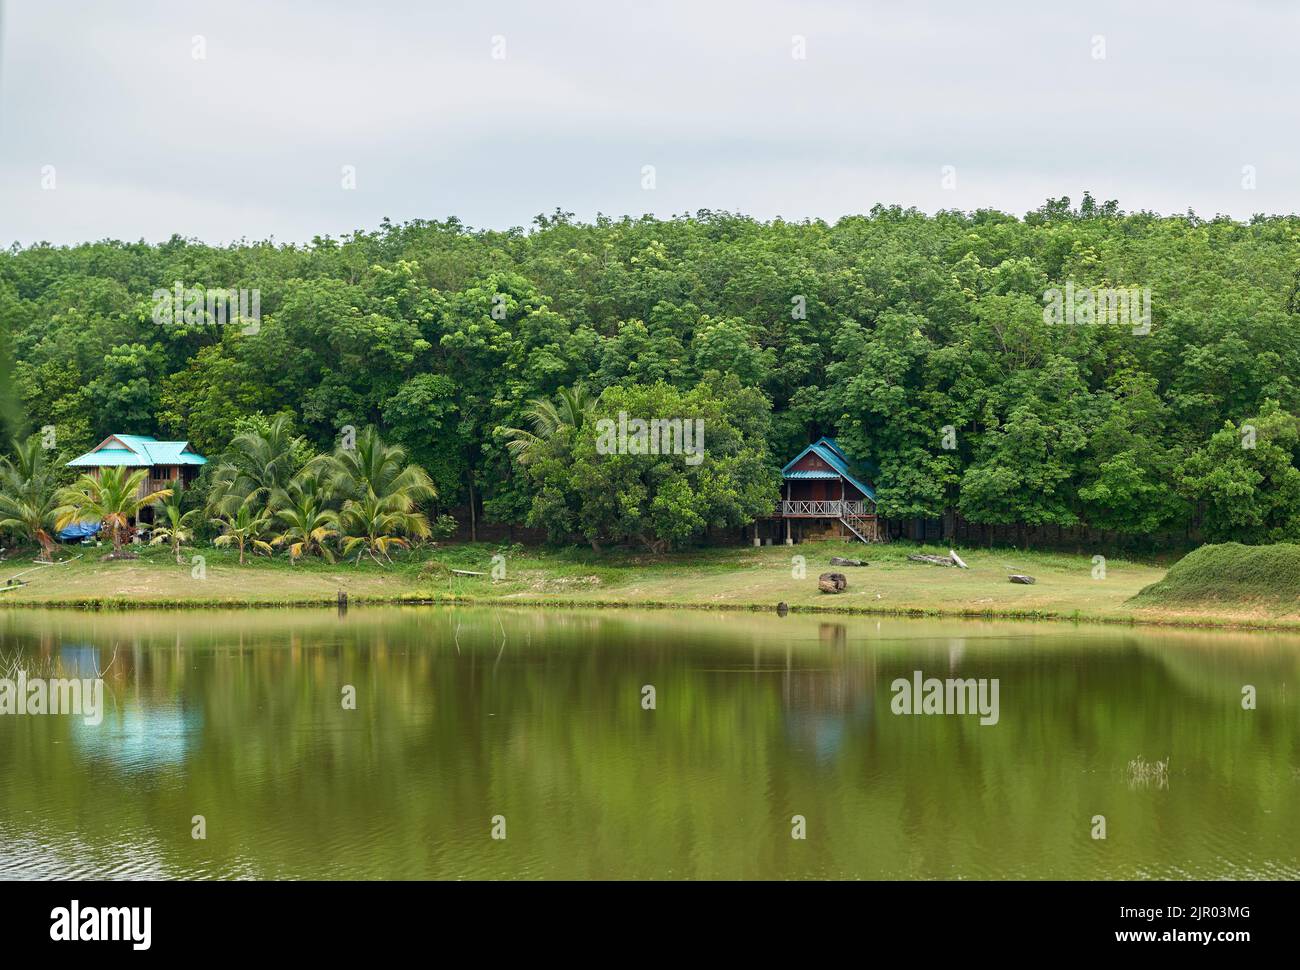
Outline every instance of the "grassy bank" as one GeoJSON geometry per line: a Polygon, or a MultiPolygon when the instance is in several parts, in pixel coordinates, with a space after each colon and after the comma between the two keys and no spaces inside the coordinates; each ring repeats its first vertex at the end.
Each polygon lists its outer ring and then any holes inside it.
{"type": "Polygon", "coordinates": [[[254,558],[241,567],[234,553],[209,548],[187,551],[181,566],[162,548],[141,549],[139,560],[104,562],[105,548],[67,547],[60,555],[82,557],[58,566],[36,567],[30,554],[0,562],[0,585],[19,572],[30,585],[0,594],[0,606],[55,606],[98,609],[241,606],[333,605],[341,589],[353,603],[448,601],[565,606],[637,606],[706,609],[771,609],[783,601],[794,610],[944,616],[969,616],[1300,628],[1300,612],[1292,600],[1238,601],[1134,597],[1166,578],[1163,565],[1109,559],[1101,576],[1091,556],[1006,550],[963,550],[969,571],[907,561],[915,545],[872,546],[819,543],[791,547],[725,548],[654,557],[620,551],[552,550],[495,547],[486,544],[452,546],[411,555],[390,567],[311,561],[292,566],[285,558],[254,558]],[[833,568],[849,576],[848,590],[836,596],[817,592],[817,575],[833,568]],[[833,554],[870,560],[868,567],[830,567],[833,554]],[[1028,573],[1038,580],[1033,586],[1012,585],[1006,577],[1012,573],[1028,573]],[[491,578],[495,555],[502,555],[505,577],[491,578]],[[806,575],[795,578],[796,555],[806,558],[806,575]],[[470,577],[453,575],[452,569],[475,570],[489,575],[470,577]],[[197,574],[191,556],[204,556],[203,570],[197,574]]]}
{"type": "Polygon", "coordinates": [[[1142,590],[1133,600],[1133,605],[1141,608],[1164,609],[1210,608],[1215,609],[1254,610],[1275,615],[1293,615],[1300,604],[1300,545],[1286,543],[1260,546],[1248,546],[1236,543],[1201,546],[1174,564],[1163,579],[1142,590]]]}

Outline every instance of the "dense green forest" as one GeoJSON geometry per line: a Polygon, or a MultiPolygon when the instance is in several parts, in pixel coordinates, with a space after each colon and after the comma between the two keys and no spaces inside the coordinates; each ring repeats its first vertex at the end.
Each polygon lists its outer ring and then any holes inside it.
{"type": "Polygon", "coordinates": [[[39,245],[0,252],[0,323],[6,336],[0,377],[13,437],[53,425],[62,455],[80,454],[112,431],[181,439],[213,458],[253,422],[283,415],[311,451],[331,451],[345,428],[373,428],[426,471],[437,494],[430,515],[473,501],[477,516],[545,528],[553,538],[680,544],[715,526],[737,526],[772,504],[780,466],[817,435],[834,434],[847,451],[876,464],[880,515],[1042,529],[1088,526],[1121,537],[1173,536],[1257,542],[1300,539],[1299,401],[1294,377],[1300,369],[1300,217],[1257,217],[1250,222],[1124,212],[1086,196],[1078,207],[1060,198],[1021,218],[993,211],[937,213],[883,207],[835,222],[762,222],[729,213],[580,222],[564,211],[536,218],[529,230],[477,231],[458,223],[417,221],[296,246],[262,242],[215,247],[177,237],[160,245],[106,241],[69,247],[39,245]],[[706,459],[694,467],[671,455],[636,462],[595,449],[593,418],[618,414],[706,418],[706,459]],[[1050,320],[1044,294],[1066,287],[1150,290],[1150,327],[1050,320]],[[157,320],[158,295],[182,287],[258,290],[261,319],[252,327],[178,313],[157,320]]]}

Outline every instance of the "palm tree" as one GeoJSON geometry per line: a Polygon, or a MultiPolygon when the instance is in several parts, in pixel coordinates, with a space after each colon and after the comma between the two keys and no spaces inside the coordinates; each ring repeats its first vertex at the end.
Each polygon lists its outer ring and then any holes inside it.
{"type": "Polygon", "coordinates": [[[409,549],[410,543],[403,534],[424,538],[430,534],[429,523],[424,515],[402,510],[402,498],[394,494],[383,499],[371,493],[361,500],[348,501],[339,517],[341,530],[344,536],[343,553],[345,557],[356,551],[356,563],[360,563],[362,556],[368,554],[372,560],[381,565],[379,556],[391,565],[390,549],[409,549]]]}
{"type": "Polygon", "coordinates": [[[580,430],[593,416],[597,401],[583,382],[578,381],[569,389],[559,388],[554,401],[537,397],[528,401],[522,413],[531,421],[534,430],[511,428],[501,429],[510,453],[522,466],[527,466],[538,458],[544,445],[563,429],[580,430]]]}
{"type": "Polygon", "coordinates": [[[181,548],[182,544],[192,540],[200,513],[198,509],[183,512],[184,489],[179,484],[175,490],[160,506],[162,513],[162,522],[154,526],[151,544],[170,543],[177,563],[182,565],[181,548]]]}
{"type": "Polygon", "coordinates": [[[405,448],[386,445],[372,426],[357,436],[354,447],[337,449],[334,454],[320,458],[320,469],[327,474],[334,493],[345,499],[339,520],[346,556],[360,546],[357,562],[368,549],[373,560],[378,561],[376,553],[391,561],[387,551],[392,548],[409,548],[409,542],[404,537],[426,538],[432,533],[427,517],[416,509],[418,504],[435,498],[437,493],[428,475],[419,465],[408,463],[405,448]]]}
{"type": "Polygon", "coordinates": [[[113,558],[122,556],[122,535],[143,508],[170,497],[172,489],[164,489],[148,494],[141,494],[141,488],[148,474],[147,468],[133,471],[126,467],[108,467],[99,469],[98,475],[84,474],[73,484],[59,493],[60,506],[56,525],[59,530],[81,521],[96,519],[109,530],[114,549],[113,558]]]}
{"type": "Polygon", "coordinates": [[[255,496],[249,496],[234,511],[227,511],[212,520],[214,524],[222,526],[225,531],[214,540],[214,546],[221,547],[235,544],[239,550],[239,561],[241,565],[245,564],[245,549],[250,546],[256,551],[271,555],[273,550],[270,544],[260,538],[269,523],[269,517],[258,507],[255,496]]]}
{"type": "Polygon", "coordinates": [[[373,427],[368,427],[358,435],[352,448],[339,448],[331,455],[318,459],[320,469],[330,476],[330,483],[335,493],[346,500],[360,500],[370,493],[381,497],[398,496],[403,511],[409,511],[418,503],[436,498],[436,490],[426,472],[419,465],[408,463],[407,451],[400,446],[387,446],[373,427]]]}
{"type": "Polygon", "coordinates": [[[55,463],[48,461],[48,454],[39,437],[34,435],[25,442],[14,441],[14,457],[0,459],[0,529],[6,529],[40,546],[39,562],[51,562],[55,542],[58,502],[55,463]]]}
{"type": "Polygon", "coordinates": [[[292,561],[296,562],[303,555],[318,554],[332,564],[335,556],[326,541],[337,535],[338,514],[329,508],[329,486],[314,470],[306,469],[290,481],[287,488],[272,493],[272,506],[276,509],[274,516],[285,525],[284,531],[274,539],[273,545],[288,545],[292,561]]]}
{"type": "Polygon", "coordinates": [[[220,463],[213,473],[209,509],[212,513],[234,512],[247,498],[260,502],[267,509],[271,496],[276,490],[285,488],[295,472],[295,454],[301,448],[303,439],[292,434],[292,420],[289,415],[281,414],[271,418],[265,431],[249,431],[236,436],[231,442],[220,463]]]}

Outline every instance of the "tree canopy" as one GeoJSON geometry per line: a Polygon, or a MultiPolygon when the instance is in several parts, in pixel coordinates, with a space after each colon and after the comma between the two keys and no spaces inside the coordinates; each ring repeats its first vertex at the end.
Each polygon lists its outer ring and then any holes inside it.
{"type": "MultiPolygon", "coordinates": [[[[371,426],[423,469],[444,508],[471,501],[492,520],[540,525],[553,534],[671,544],[750,516],[774,494],[774,472],[814,437],[833,433],[849,453],[878,465],[879,513],[888,518],[937,518],[951,511],[974,523],[1061,526],[1085,524],[1135,537],[1199,527],[1216,537],[1300,539],[1300,495],[1294,485],[1300,356],[1300,218],[1258,216],[1249,222],[1124,212],[1086,197],[1078,208],[1059,198],[1020,218],[994,211],[925,213],[884,206],[834,223],[756,219],[708,210],[672,219],[540,216],[529,230],[477,231],[453,219],[396,224],[303,245],[244,243],[218,247],[176,237],[160,245],[106,241],[69,247],[39,245],[0,252],[0,368],[2,413],[23,432],[54,425],[61,452],[77,454],[111,431],[188,439],[199,452],[220,456],[257,415],[286,416],[304,452],[333,451],[341,433],[371,426]],[[537,436],[537,406],[581,385],[601,416],[628,409],[690,409],[710,419],[708,460],[694,467],[660,457],[635,467],[594,449],[594,423],[538,437],[520,463],[521,432],[537,436]],[[182,287],[258,289],[262,319],[255,329],[179,314],[157,321],[154,293],[182,287]],[[1107,324],[1102,304],[1053,320],[1046,293],[1075,290],[1149,291],[1149,328],[1107,324]]],[[[285,490],[299,462],[249,454],[247,466],[230,469],[238,485],[285,490]]]]}

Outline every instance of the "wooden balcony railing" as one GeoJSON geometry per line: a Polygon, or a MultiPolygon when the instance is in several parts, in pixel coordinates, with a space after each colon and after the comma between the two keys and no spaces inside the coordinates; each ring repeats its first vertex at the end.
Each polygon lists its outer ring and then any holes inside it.
{"type": "Polygon", "coordinates": [[[795,500],[778,502],[776,514],[782,517],[801,517],[838,518],[849,516],[873,518],[874,514],[867,507],[867,503],[859,501],[823,500],[795,500]]]}

